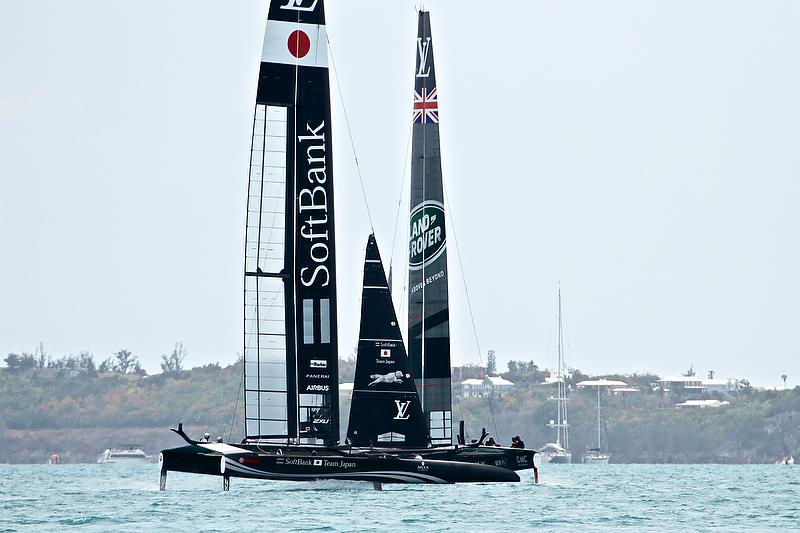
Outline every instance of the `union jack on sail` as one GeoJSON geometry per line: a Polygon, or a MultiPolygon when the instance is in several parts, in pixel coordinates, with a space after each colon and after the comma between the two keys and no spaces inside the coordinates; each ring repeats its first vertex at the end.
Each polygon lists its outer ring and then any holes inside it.
{"type": "Polygon", "coordinates": [[[439,123],[438,112],[438,104],[437,87],[429,91],[424,86],[420,92],[414,91],[413,120],[414,123],[439,123]]]}

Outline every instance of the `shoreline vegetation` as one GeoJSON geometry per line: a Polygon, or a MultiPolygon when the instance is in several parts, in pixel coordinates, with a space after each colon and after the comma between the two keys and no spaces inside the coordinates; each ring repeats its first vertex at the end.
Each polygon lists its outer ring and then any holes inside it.
{"type": "MultiPolygon", "coordinates": [[[[172,352],[162,357],[162,373],[147,375],[129,351],[121,350],[97,366],[89,353],[52,360],[40,350],[33,354],[9,354],[0,370],[0,463],[45,463],[50,453],[58,453],[65,463],[93,463],[104,449],[125,443],[138,443],[155,460],[160,449],[182,445],[179,438],[168,430],[181,421],[189,434],[198,436],[207,431],[232,443],[242,439],[241,360],[226,366],[211,364],[186,370],[181,367],[185,351],[179,343],[172,352]]],[[[641,391],[633,395],[603,396],[603,410],[612,463],[772,463],[784,455],[800,456],[800,387],[780,391],[746,388],[726,398],[731,404],[716,408],[678,409],[674,405],[690,396],[652,390],[659,377],[651,374],[588,376],[574,369],[570,377],[569,419],[572,452],[578,455],[596,438],[596,391],[575,389],[575,383],[588,378],[622,379],[641,391]]],[[[503,444],[508,445],[512,436],[520,434],[528,447],[536,449],[554,437],[546,425],[554,416],[553,385],[542,385],[544,375],[534,365],[514,363],[510,371],[499,374],[516,383],[513,391],[503,397],[483,398],[453,397],[453,421],[465,419],[468,436],[477,437],[483,426],[503,444]]],[[[340,382],[352,382],[355,361],[351,359],[340,359],[340,382]]],[[[349,413],[349,391],[342,389],[340,409],[343,432],[349,413]]]]}

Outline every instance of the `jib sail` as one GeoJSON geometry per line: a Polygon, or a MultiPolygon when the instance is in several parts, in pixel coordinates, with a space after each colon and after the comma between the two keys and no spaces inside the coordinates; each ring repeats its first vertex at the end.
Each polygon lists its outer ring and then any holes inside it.
{"type": "Polygon", "coordinates": [[[374,235],[370,235],[367,245],[364,271],[360,330],[352,401],[347,437],[354,446],[406,447],[427,447],[429,442],[425,420],[410,368],[383,266],[374,235]]]}

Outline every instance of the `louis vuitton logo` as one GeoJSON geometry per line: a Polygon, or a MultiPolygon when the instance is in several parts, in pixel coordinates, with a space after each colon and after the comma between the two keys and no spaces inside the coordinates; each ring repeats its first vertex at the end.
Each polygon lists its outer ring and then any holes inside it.
{"type": "Polygon", "coordinates": [[[396,405],[397,411],[397,415],[393,418],[396,420],[408,420],[410,416],[408,413],[409,405],[410,407],[411,400],[406,400],[408,401],[403,402],[399,400],[394,400],[396,405]]]}
{"type": "Polygon", "coordinates": [[[422,38],[417,38],[418,48],[419,67],[415,77],[422,77],[426,78],[429,77],[431,68],[427,64],[428,55],[430,48],[431,37],[427,37],[424,42],[422,38]]]}
{"type": "Polygon", "coordinates": [[[309,12],[314,10],[319,0],[313,0],[310,6],[304,6],[305,0],[286,0],[286,4],[280,6],[280,9],[284,9],[298,11],[302,11],[309,12]]]}

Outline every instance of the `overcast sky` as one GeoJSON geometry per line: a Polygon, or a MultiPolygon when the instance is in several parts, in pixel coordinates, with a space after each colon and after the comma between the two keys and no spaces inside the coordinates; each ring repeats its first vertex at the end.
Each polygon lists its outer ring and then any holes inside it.
{"type": "MultiPolygon", "coordinates": [[[[533,359],[543,366],[553,365],[557,283],[563,287],[569,365],[592,373],[644,371],[675,375],[689,368],[773,386],[785,372],[791,383],[800,383],[800,178],[800,31],[800,3],[793,1],[571,1],[527,0],[492,2],[431,0],[424,5],[431,13],[439,93],[444,177],[447,191],[453,361],[479,361],[455,245],[457,238],[482,353],[495,348],[502,368],[509,359],[533,359]]],[[[188,348],[187,365],[233,361],[242,347],[242,268],[249,139],[267,0],[213,1],[0,1],[0,354],[33,350],[40,340],[54,356],[90,350],[99,360],[126,346],[152,371],[177,340],[188,348]]],[[[416,27],[415,1],[326,0],[328,33],[346,107],[333,95],[340,351],[350,355],[357,338],[363,248],[370,230],[344,119],[346,109],[379,243],[386,259],[392,247],[398,202],[402,213],[393,260],[404,261],[408,180],[401,194],[411,113],[416,27]]],[[[396,304],[404,314],[402,276],[395,272],[396,304]]]]}

